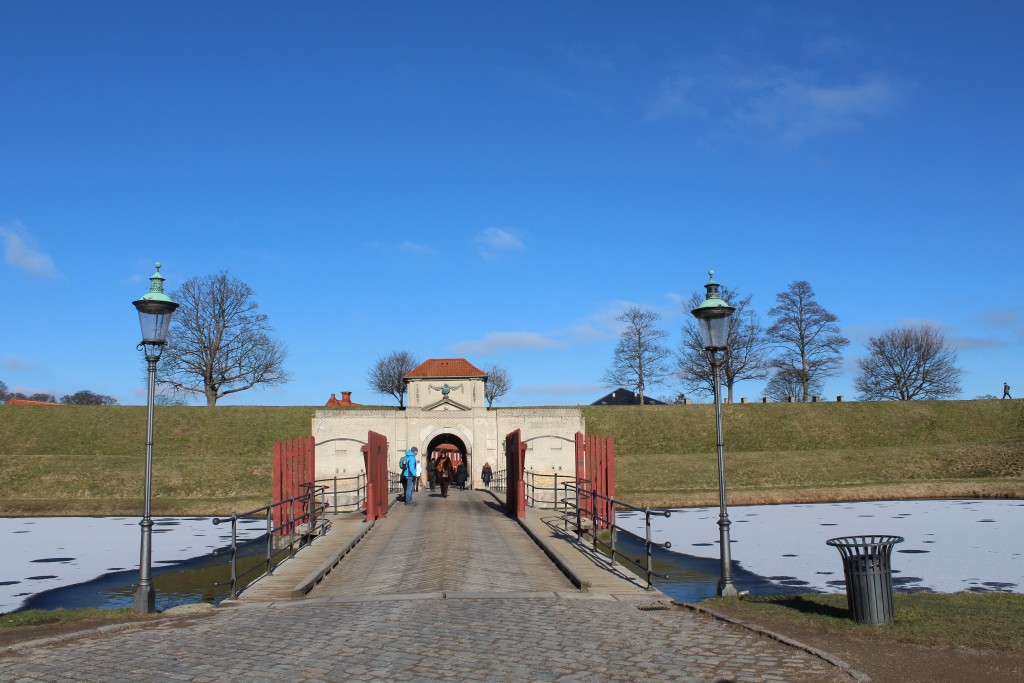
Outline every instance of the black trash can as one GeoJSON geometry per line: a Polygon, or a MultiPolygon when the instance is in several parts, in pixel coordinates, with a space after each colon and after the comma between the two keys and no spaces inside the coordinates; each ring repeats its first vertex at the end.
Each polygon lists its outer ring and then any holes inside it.
{"type": "Polygon", "coordinates": [[[893,545],[904,541],[903,537],[891,535],[862,535],[835,538],[827,540],[827,544],[837,548],[842,556],[850,617],[860,624],[883,625],[892,624],[894,617],[891,557],[893,545]]]}

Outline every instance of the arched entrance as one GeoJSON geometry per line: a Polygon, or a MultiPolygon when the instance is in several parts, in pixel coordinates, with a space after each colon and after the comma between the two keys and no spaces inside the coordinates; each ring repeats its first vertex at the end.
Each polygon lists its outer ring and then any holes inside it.
{"type": "Polygon", "coordinates": [[[463,439],[453,433],[442,433],[433,437],[428,443],[426,451],[427,467],[430,467],[442,451],[448,453],[453,465],[457,469],[461,466],[465,468],[465,484],[467,488],[472,488],[472,456],[463,439]]]}

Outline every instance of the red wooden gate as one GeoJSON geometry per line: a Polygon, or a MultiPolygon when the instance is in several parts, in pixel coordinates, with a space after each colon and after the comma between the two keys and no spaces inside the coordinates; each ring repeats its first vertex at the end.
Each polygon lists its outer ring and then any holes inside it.
{"type": "Polygon", "coordinates": [[[292,534],[295,530],[292,525],[292,506],[287,504],[278,504],[293,498],[301,498],[294,503],[294,520],[301,521],[308,512],[309,498],[309,489],[313,484],[315,476],[315,443],[313,435],[289,440],[275,442],[273,452],[272,514],[273,528],[277,534],[292,534]]]}
{"type": "Polygon", "coordinates": [[[389,511],[388,458],[388,444],[386,436],[370,430],[367,445],[361,447],[364,457],[365,469],[367,477],[366,504],[365,510],[367,522],[384,518],[389,511]]]}
{"type": "Polygon", "coordinates": [[[596,510],[596,528],[607,528],[614,525],[615,508],[610,499],[615,496],[615,479],[614,438],[588,435],[576,432],[576,475],[580,490],[580,503],[581,513],[588,519],[593,517],[596,510]]]}
{"type": "Polygon", "coordinates": [[[506,510],[508,515],[520,519],[525,519],[526,499],[524,470],[527,445],[521,441],[521,433],[518,429],[506,435],[505,446],[506,470],[506,510]]]}

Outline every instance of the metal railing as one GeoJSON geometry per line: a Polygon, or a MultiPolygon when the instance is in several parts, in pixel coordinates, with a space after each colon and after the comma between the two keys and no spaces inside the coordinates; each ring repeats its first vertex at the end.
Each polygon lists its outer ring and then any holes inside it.
{"type": "Polygon", "coordinates": [[[230,517],[220,518],[215,517],[211,522],[215,525],[231,522],[231,541],[228,550],[215,551],[213,555],[229,554],[230,577],[228,581],[214,582],[215,587],[230,586],[230,597],[235,598],[242,592],[238,587],[240,580],[263,567],[262,573],[251,577],[246,585],[263,575],[272,573],[280,563],[294,556],[298,550],[329,529],[330,524],[325,515],[324,493],[327,487],[307,483],[302,485],[308,490],[303,494],[242,513],[233,513],[230,517]],[[242,572],[238,571],[239,548],[238,541],[238,520],[265,517],[267,522],[265,558],[242,572]],[[274,526],[274,510],[281,507],[289,511],[284,521],[274,526]],[[296,516],[296,504],[305,505],[305,510],[296,516]]]}
{"type": "Polygon", "coordinates": [[[524,473],[527,505],[539,509],[566,509],[566,502],[562,494],[564,485],[568,483],[576,484],[576,476],[557,473],[545,474],[528,471],[524,473]]]}
{"type": "Polygon", "coordinates": [[[652,588],[652,577],[669,578],[668,574],[661,574],[653,571],[653,548],[671,549],[671,541],[657,542],[652,540],[651,517],[671,517],[671,510],[653,510],[649,507],[640,508],[620,500],[597,493],[586,487],[590,483],[585,480],[563,482],[565,493],[562,502],[564,528],[568,531],[571,521],[578,540],[587,536],[586,522],[588,522],[593,552],[607,556],[610,564],[614,564],[617,558],[636,568],[646,580],[648,590],[652,588]],[[631,510],[644,513],[645,521],[645,533],[644,544],[645,562],[641,562],[617,549],[617,535],[619,531],[629,532],[615,524],[615,511],[619,509],[631,510]],[[610,519],[600,515],[603,507],[612,511],[610,519]],[[607,529],[608,542],[601,538],[601,528],[607,529]],[[601,500],[609,505],[598,504],[601,500]]]}
{"type": "Polygon", "coordinates": [[[314,485],[323,488],[320,498],[322,507],[333,513],[346,512],[355,512],[365,509],[367,490],[367,475],[361,471],[354,476],[324,478],[315,480],[314,485]]]}
{"type": "Polygon", "coordinates": [[[507,471],[503,469],[493,472],[491,485],[490,488],[497,491],[506,492],[507,486],[507,471]]]}

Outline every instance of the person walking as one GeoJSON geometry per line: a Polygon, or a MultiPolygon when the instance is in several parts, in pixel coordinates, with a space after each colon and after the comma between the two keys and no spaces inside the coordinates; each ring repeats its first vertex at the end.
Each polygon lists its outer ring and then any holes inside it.
{"type": "Polygon", "coordinates": [[[1010,387],[1008,383],[1004,382],[1002,399],[1011,399],[1012,401],[1012,397],[1010,394],[1010,387]]]}
{"type": "Polygon", "coordinates": [[[481,474],[481,478],[486,488],[490,489],[489,488],[490,483],[493,475],[491,467],[489,463],[485,463],[482,469],[481,474]]]}
{"type": "Polygon", "coordinates": [[[418,448],[414,446],[406,451],[405,455],[400,462],[401,473],[404,481],[404,503],[407,505],[414,505],[413,498],[415,483],[419,476],[418,453],[418,448]]]}
{"type": "Polygon", "coordinates": [[[442,498],[447,498],[450,484],[452,481],[454,473],[450,458],[447,452],[442,452],[435,465],[435,480],[440,486],[442,498]]]}

